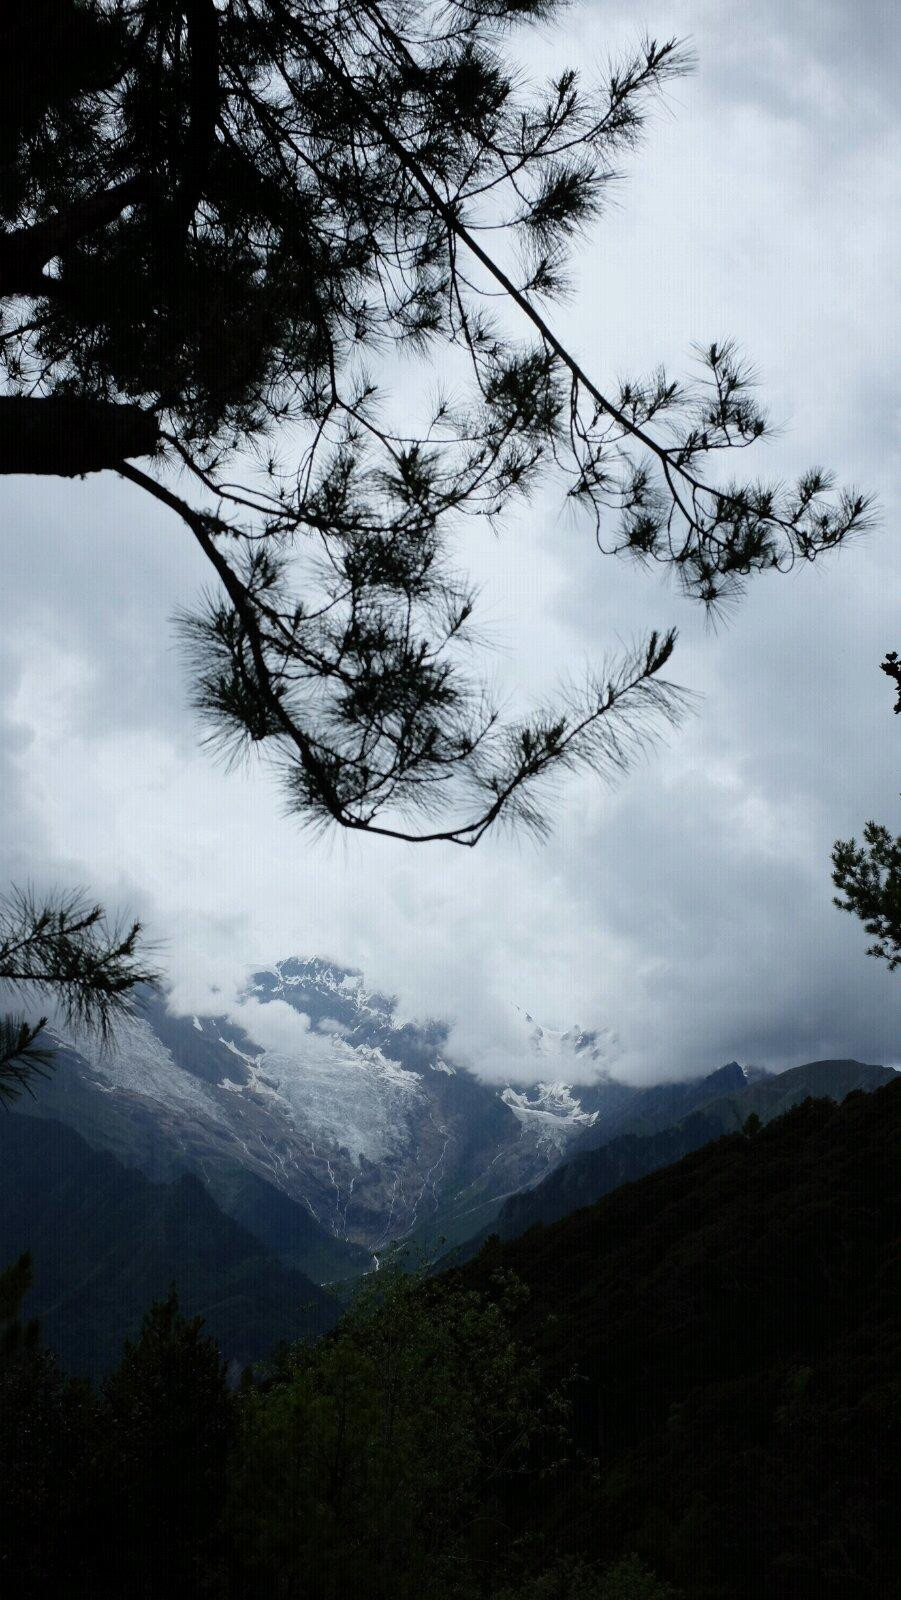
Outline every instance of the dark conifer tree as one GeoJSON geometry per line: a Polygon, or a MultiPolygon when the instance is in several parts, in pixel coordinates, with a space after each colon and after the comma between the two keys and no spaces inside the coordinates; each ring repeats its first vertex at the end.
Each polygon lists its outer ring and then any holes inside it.
{"type": "Polygon", "coordinates": [[[23,1600],[43,1600],[47,1595],[79,1592],[76,1574],[84,1557],[85,1488],[92,1434],[93,1406],[89,1387],[62,1374],[53,1355],[41,1346],[36,1322],[23,1320],[22,1303],[31,1282],[31,1262],[27,1254],[0,1273],[0,1594],[21,1596],[23,1600]]]}
{"type": "Polygon", "coordinates": [[[36,1323],[32,1322],[23,1325],[21,1318],[22,1303],[32,1280],[32,1263],[28,1252],[21,1255],[15,1263],[0,1271],[0,1360],[16,1354],[19,1350],[32,1347],[36,1343],[38,1331],[36,1323]]]}
{"type": "Polygon", "coordinates": [[[107,1585],[111,1593],[160,1597],[179,1594],[203,1595],[212,1591],[218,1572],[219,1519],[223,1504],[226,1460],[231,1436],[233,1405],[216,1341],[203,1335],[201,1318],[187,1319],[180,1313],[175,1292],[148,1311],[136,1342],[126,1342],[121,1362],[102,1387],[101,1420],[102,1442],[96,1498],[109,1534],[97,1529],[96,1558],[101,1571],[108,1561],[107,1585]]]}
{"type": "Polygon", "coordinates": [[[463,514],[495,520],[547,470],[584,513],[601,549],[671,566],[690,595],[715,606],[752,573],[814,559],[867,522],[867,499],[853,491],[832,496],[829,475],[816,469],[787,491],[718,471],[723,452],[754,444],[767,430],[746,370],[728,341],[700,350],[704,381],[687,387],[659,372],[604,392],[555,333],[546,307],[565,286],[572,241],[596,215],[653,97],[688,64],[675,41],[648,41],[592,86],[568,69],[531,93],[522,89],[510,34],[555,12],[554,0],[299,0],[9,0],[0,23],[2,177],[0,267],[6,393],[0,400],[0,471],[78,474],[111,467],[178,515],[214,570],[217,586],[202,614],[185,620],[198,705],[224,739],[263,747],[283,770],[293,808],[305,819],[406,838],[474,844],[500,817],[542,826],[541,779],[575,764],[617,768],[648,729],[679,713],[680,695],[662,679],[674,635],[658,631],[556,708],[506,723],[462,665],[474,594],[448,567],[448,532],[463,514]],[[376,356],[383,377],[414,356],[442,366],[447,390],[405,367],[402,406],[373,374],[376,356]]]}
{"type": "Polygon", "coordinates": [[[832,855],[833,883],[840,892],[833,900],[836,906],[857,916],[874,940],[866,952],[887,962],[889,972],[901,966],[901,837],[893,838],[886,826],[871,820],[865,824],[861,846],[854,838],[836,841],[832,855]]]}
{"type": "MultiPolygon", "coordinates": [[[[864,826],[862,845],[858,845],[855,838],[835,841],[832,853],[832,881],[839,893],[833,900],[837,907],[858,917],[874,940],[867,950],[868,954],[887,962],[888,970],[894,972],[901,964],[901,836],[894,837],[883,824],[870,820],[864,826]]],[[[901,665],[895,651],[890,651],[881,664],[881,668],[895,683],[899,695],[894,708],[896,714],[901,712],[901,665]]]]}

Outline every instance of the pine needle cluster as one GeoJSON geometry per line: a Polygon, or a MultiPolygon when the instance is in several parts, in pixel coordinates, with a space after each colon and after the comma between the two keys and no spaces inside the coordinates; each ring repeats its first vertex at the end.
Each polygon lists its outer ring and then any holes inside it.
{"type": "MultiPolygon", "coordinates": [[[[119,924],[109,921],[102,907],[77,894],[56,894],[41,898],[15,888],[0,898],[0,982],[7,992],[53,997],[68,1028],[94,1034],[106,1048],[112,1041],[116,1024],[133,1014],[141,986],[155,984],[158,976],[141,947],[141,923],[119,924]]],[[[0,1100],[12,1100],[23,1092],[33,1093],[34,1078],[48,1075],[55,1051],[45,1032],[48,1016],[32,1019],[11,1014],[0,1014],[0,1100]]]]}

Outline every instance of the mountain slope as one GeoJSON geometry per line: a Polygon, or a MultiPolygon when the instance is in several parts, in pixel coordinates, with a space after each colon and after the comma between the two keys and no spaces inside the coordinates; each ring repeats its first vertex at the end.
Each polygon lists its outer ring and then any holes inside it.
{"type": "MultiPolygon", "coordinates": [[[[524,1187],[515,1183],[515,1175],[496,1165],[475,1179],[464,1189],[445,1198],[412,1239],[429,1254],[437,1244],[449,1247],[459,1259],[467,1260],[492,1232],[508,1238],[540,1218],[529,1213],[531,1193],[546,1194],[556,1172],[573,1167],[583,1151],[610,1147],[611,1140],[622,1141],[618,1160],[610,1164],[611,1180],[604,1188],[572,1202],[580,1205],[622,1182],[664,1165],[717,1135],[723,1128],[716,1123],[696,1131],[695,1139],[662,1141],[659,1156],[646,1165],[641,1139],[653,1131],[668,1132],[679,1117],[706,1104],[728,1090],[742,1090],[757,1076],[734,1061],[708,1075],[689,1080],[646,1087],[637,1086],[602,1077],[590,1092],[561,1082],[540,1082],[521,1092],[508,1086],[501,1098],[523,1121],[551,1114],[562,1120],[569,1105],[576,1109],[576,1117],[570,1111],[572,1137],[559,1141],[547,1176],[541,1173],[524,1187]],[[519,1226],[508,1220],[522,1206],[529,1219],[519,1226]],[[578,1115],[583,1100],[593,1110],[578,1115]]],[[[541,1053],[547,1049],[547,1031],[536,1028],[535,1048],[541,1053]]],[[[550,1036],[557,1046],[569,1036],[550,1036]]],[[[576,1039],[589,1037],[574,1029],[576,1039]]],[[[571,1205],[553,1213],[562,1216],[571,1205]]]]}
{"type": "Polygon", "coordinates": [[[752,1083],[766,1077],[758,1069],[744,1068],[734,1060],[710,1074],[674,1082],[667,1082],[635,1089],[631,1095],[599,1116],[591,1127],[583,1131],[570,1150],[572,1155],[596,1148],[623,1133],[650,1134],[668,1129],[711,1099],[730,1093],[741,1093],[752,1083]]]}
{"type": "MultiPolygon", "coordinates": [[[[133,1086],[124,1083],[124,1063],[114,1055],[92,1064],[79,1051],[55,1041],[54,1069],[34,1101],[22,1102],[21,1113],[36,1119],[58,1121],[73,1129],[95,1149],[105,1151],[156,1182],[171,1183],[186,1172],[198,1177],[221,1209],[245,1226],[284,1262],[320,1283],[358,1275],[371,1266],[371,1252],[338,1237],[317,1219],[306,1205],[281,1189],[258,1166],[246,1163],[239,1138],[229,1138],[216,1116],[207,1116],[203,1097],[211,1096],[212,1085],[202,1084],[197,1111],[191,1105],[192,1078],[174,1059],[167,1061],[165,1075],[156,1071],[156,1056],[162,1052],[155,1034],[145,1019],[124,1038],[133,1086]]],[[[210,1070],[225,1070],[220,1060],[210,1070]]]]}
{"type": "MultiPolygon", "coordinates": [[[[810,1096],[841,1100],[856,1089],[872,1091],[898,1076],[890,1068],[849,1061],[825,1061],[808,1064],[747,1083],[738,1091],[702,1101],[702,1107],[672,1126],[658,1132],[622,1134],[599,1148],[575,1154],[534,1187],[507,1198],[494,1220],[459,1248],[460,1260],[469,1259],[492,1232],[510,1240],[537,1224],[549,1224],[600,1199],[624,1183],[634,1181],[676,1161],[728,1132],[740,1130],[751,1113],[767,1123],[810,1096]]],[[[648,1118],[639,1102],[631,1122],[640,1129],[657,1118],[658,1108],[648,1118]]],[[[729,1068],[703,1081],[710,1088],[729,1081],[729,1068]]],[[[697,1095],[698,1085],[687,1086],[697,1095]]]]}
{"type": "Polygon", "coordinates": [[[506,1199],[539,1184],[571,1155],[628,1132],[659,1133],[725,1092],[742,1094],[753,1084],[734,1061],[706,1079],[641,1088],[612,1079],[605,1067],[610,1041],[577,1027],[555,1032],[512,1008],[522,1067],[507,1083],[486,1083],[451,1057],[446,1023],[404,1019],[391,997],[367,989],[360,973],[320,959],[289,959],[252,975],[242,1004],[247,1029],[221,1015],[176,1016],[159,994],[146,995],[142,1015],[122,1031],[112,1052],[61,1039],[55,1074],[25,1113],[66,1123],[87,1140],[158,1183],[193,1173],[223,1210],[248,1229],[286,1265],[326,1284],[360,1276],[391,1240],[404,1240],[430,1253],[441,1238],[455,1244],[491,1227],[506,1199]]]}
{"type": "Polygon", "coordinates": [[[0,1265],[27,1249],[32,1254],[34,1277],[24,1310],[40,1319],[43,1336],[71,1371],[100,1373],[118,1358],[123,1337],[136,1335],[144,1312],[175,1283],[186,1314],[201,1314],[228,1359],[241,1365],[265,1357],[278,1341],[322,1332],[336,1320],[336,1304],[308,1278],[281,1265],[249,1232],[223,1213],[197,1179],[187,1174],[168,1184],[154,1183],[106,1153],[93,1150],[68,1127],[15,1114],[0,1117],[0,1265]]]}
{"type": "Polygon", "coordinates": [[[551,1529],[562,1548],[600,1556],[631,1548],[694,1600],[873,1600],[894,1592],[900,1556],[896,1513],[901,1326],[901,1078],[871,1093],[853,1093],[841,1104],[808,1100],[749,1137],[734,1133],[556,1223],[502,1244],[495,1240],[462,1272],[467,1282],[487,1287],[498,1270],[513,1270],[531,1290],[518,1330],[551,1379],[581,1374],[572,1392],[577,1439],[598,1462],[597,1480],[582,1491],[566,1476],[537,1488],[518,1511],[524,1526],[551,1529]]]}
{"type": "MultiPolygon", "coordinates": [[[[489,1085],[446,1057],[447,1026],[436,1022],[413,1023],[398,1017],[393,999],[366,990],[361,975],[327,962],[288,960],[252,976],[247,994],[257,1007],[276,1006],[283,1047],[266,1050],[233,1023],[218,1016],[175,1017],[158,996],[147,995],[141,1017],[124,1029],[108,1054],[62,1039],[55,1074],[28,1113],[65,1122],[89,1141],[159,1182],[188,1171],[200,1178],[221,1207],[249,1228],[285,1262],[322,1281],[357,1275],[371,1266],[373,1255],[391,1238],[436,1232],[445,1213],[466,1212],[465,1234],[472,1233],[471,1207],[481,1207],[477,1220],[493,1215],[506,1195],[544,1176],[604,1110],[637,1092],[603,1077],[578,1089],[554,1078],[540,1084],[489,1085]]],[[[546,1035],[528,1017],[523,1037],[524,1066],[597,1072],[599,1046],[591,1034],[546,1035]]]]}

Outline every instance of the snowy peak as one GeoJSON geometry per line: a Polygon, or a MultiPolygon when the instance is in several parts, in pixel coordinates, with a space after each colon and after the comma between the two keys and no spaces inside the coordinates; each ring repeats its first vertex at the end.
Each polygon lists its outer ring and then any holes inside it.
{"type": "Polygon", "coordinates": [[[357,969],[345,967],[317,957],[304,960],[296,957],[276,964],[274,972],[282,991],[292,991],[296,995],[315,992],[321,995],[333,995],[340,1004],[352,1006],[361,1013],[370,1013],[390,1017],[395,1011],[396,999],[365,988],[364,974],[357,969]]]}
{"type": "Polygon", "coordinates": [[[535,1135],[539,1143],[552,1146],[558,1151],[564,1149],[573,1136],[592,1126],[597,1118],[597,1112],[585,1111],[573,1094],[572,1086],[562,1081],[541,1082],[532,1088],[519,1091],[509,1086],[502,1091],[501,1098],[521,1124],[535,1135]]]}
{"type": "MultiPolygon", "coordinates": [[[[537,1182],[584,1140],[598,1136],[614,1111],[638,1092],[612,1079],[604,1067],[616,1045],[605,1032],[581,1027],[549,1028],[524,1009],[515,1010],[514,1051],[520,1067],[505,1084],[483,1082],[452,1058],[446,1023],[403,1019],[393,997],[367,987],[363,973],[328,959],[292,957],[252,974],[245,993],[260,1006],[287,1005],[305,1019],[296,1029],[282,1014],[264,1028],[257,1007],[245,1033],[239,1008],[231,1016],[175,1015],[158,996],[123,1032],[111,1057],[103,1058],[86,1047],[79,1070],[87,1100],[82,1102],[86,1126],[109,1124],[114,1148],[132,1145],[136,1161],[152,1171],[164,1146],[175,1169],[193,1171],[226,1199],[240,1190],[234,1172],[250,1173],[301,1206],[331,1237],[376,1251],[387,1242],[444,1222],[449,1209],[481,1221],[503,1196],[537,1182]]],[[[711,1078],[707,1094],[744,1084],[743,1070],[733,1062],[711,1078]]]]}
{"type": "Polygon", "coordinates": [[[254,974],[246,991],[261,1002],[281,1000],[308,1018],[311,1031],[343,1038],[356,1048],[363,1044],[380,1050],[383,1055],[411,1071],[422,1072],[429,1069],[447,1073],[454,1070],[441,1054],[449,1031],[445,1024],[433,1021],[420,1023],[401,1020],[396,1013],[396,998],[366,987],[362,973],[319,958],[304,959],[293,957],[254,974]]]}
{"type": "Polygon", "coordinates": [[[513,1006],[522,1030],[524,1057],[534,1064],[536,1060],[547,1067],[547,1076],[573,1083],[589,1081],[596,1082],[600,1076],[605,1076],[609,1064],[617,1055],[618,1041],[607,1029],[585,1029],[577,1023],[564,1029],[554,1029],[540,1022],[524,1008],[513,1006]]]}

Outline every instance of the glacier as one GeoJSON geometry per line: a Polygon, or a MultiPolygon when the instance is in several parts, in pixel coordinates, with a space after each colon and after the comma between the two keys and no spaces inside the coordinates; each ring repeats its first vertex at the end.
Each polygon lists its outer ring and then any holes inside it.
{"type": "Polygon", "coordinates": [[[319,957],[292,957],[250,974],[243,1002],[225,1016],[177,1015],[159,994],[146,995],[141,1014],[121,1028],[111,1051],[74,1037],[64,1040],[60,1068],[43,1103],[47,1113],[68,1120],[88,1138],[155,1175],[187,1170],[197,1173],[227,1210],[253,1181],[298,1207],[334,1240],[375,1253],[392,1241],[411,1240],[423,1245],[454,1234],[461,1217],[486,1219],[510,1192],[537,1182],[596,1118],[604,1090],[603,1041],[577,1027],[554,1032],[523,1011],[522,1073],[509,1083],[489,1084],[452,1057],[447,1023],[400,1017],[393,997],[367,988],[362,973],[319,957]],[[267,1049],[249,1033],[275,1002],[296,1014],[296,1027],[274,1032],[291,1043],[267,1049]]]}

